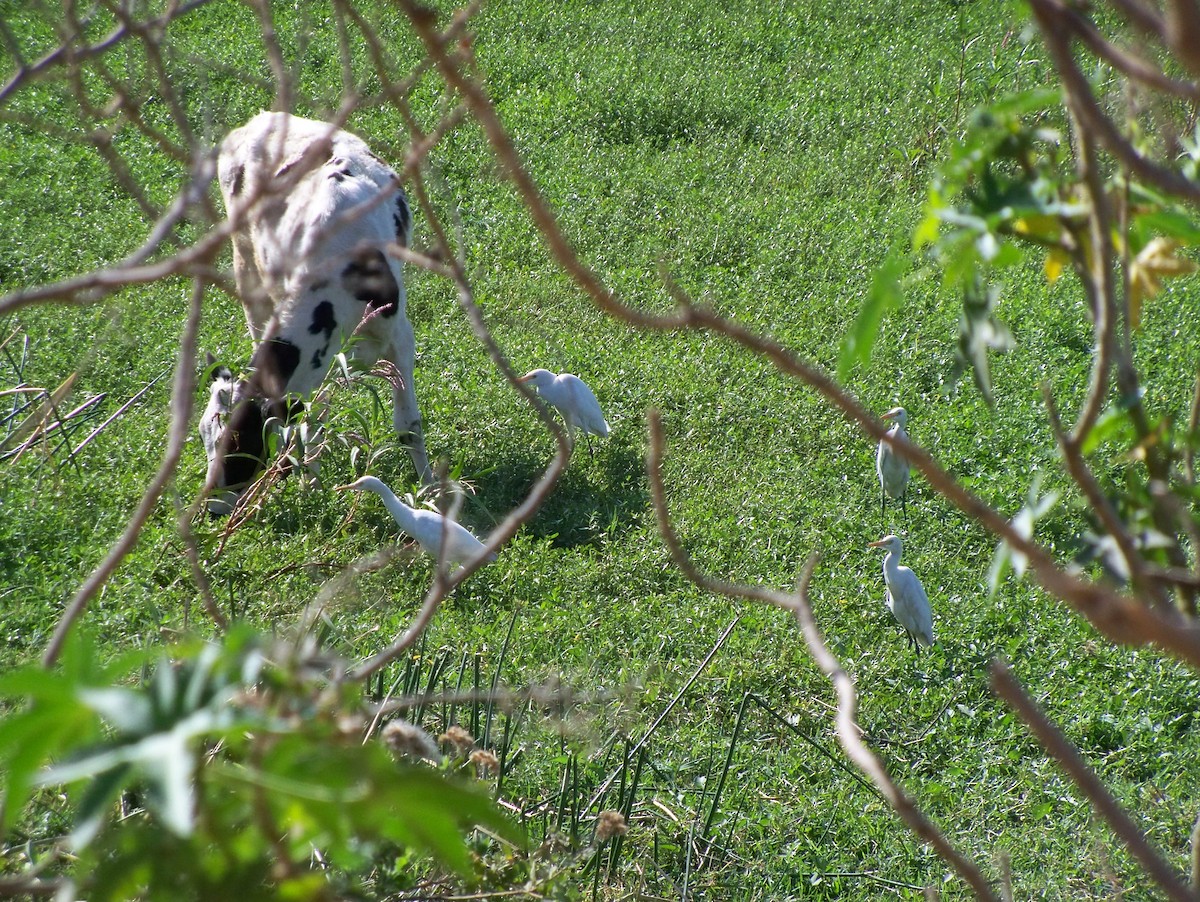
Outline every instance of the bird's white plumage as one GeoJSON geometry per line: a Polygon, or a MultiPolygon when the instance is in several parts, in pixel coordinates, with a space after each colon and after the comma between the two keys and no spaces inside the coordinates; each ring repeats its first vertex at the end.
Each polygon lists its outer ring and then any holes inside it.
{"type": "Polygon", "coordinates": [[[894,618],[903,626],[910,638],[920,646],[928,646],[934,643],[932,610],[926,593],[920,581],[910,568],[900,565],[902,542],[897,536],[891,535],[870,544],[874,547],[880,547],[887,550],[883,565],[884,578],[886,587],[886,603],[894,618]]]}
{"type": "MultiPolygon", "coordinates": [[[[877,459],[877,471],[882,489],[888,498],[898,499],[904,495],[909,480],[910,468],[907,459],[893,449],[887,442],[881,441],[878,446],[877,459]]],[[[887,433],[892,437],[907,437],[906,430],[907,415],[904,408],[896,407],[884,414],[883,418],[894,420],[895,424],[887,433]]]]}
{"type": "MultiPolygon", "coordinates": [[[[475,556],[483,550],[484,544],[460,524],[434,511],[413,508],[402,501],[381,480],[371,476],[365,476],[348,485],[337,487],[341,490],[360,490],[373,492],[379,496],[403,532],[415,539],[424,551],[435,558],[460,563],[475,556]]],[[[497,559],[493,551],[486,559],[490,561],[497,559]]]]}
{"type": "Polygon", "coordinates": [[[569,373],[556,375],[545,369],[535,369],[522,377],[521,381],[531,383],[545,401],[559,411],[567,426],[572,442],[574,441],[574,428],[578,427],[585,433],[606,437],[610,430],[595,394],[579,377],[569,373]]]}

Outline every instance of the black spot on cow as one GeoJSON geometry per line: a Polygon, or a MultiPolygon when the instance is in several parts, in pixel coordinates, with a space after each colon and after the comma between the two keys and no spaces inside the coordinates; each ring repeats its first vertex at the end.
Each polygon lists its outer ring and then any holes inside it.
{"type": "Polygon", "coordinates": [[[309,289],[314,292],[318,292],[324,290],[330,284],[328,279],[321,279],[312,283],[309,289]]]}
{"type": "Polygon", "coordinates": [[[319,303],[313,311],[311,323],[308,328],[309,333],[315,335],[323,332],[327,340],[331,337],[337,326],[336,320],[333,314],[333,305],[328,299],[319,303]]]}
{"type": "Polygon", "coordinates": [[[272,338],[260,345],[252,360],[252,366],[255,372],[254,378],[256,393],[271,399],[281,398],[285,393],[287,384],[299,365],[301,353],[299,348],[293,343],[284,339],[272,338]]]}
{"type": "Polygon", "coordinates": [[[230,189],[231,195],[236,197],[240,194],[243,188],[245,169],[243,165],[238,165],[234,171],[232,182],[230,189]]]}
{"type": "Polygon", "coordinates": [[[412,225],[411,211],[404,194],[401,190],[396,199],[396,209],[393,216],[394,227],[398,242],[407,248],[412,225]]]}
{"type": "Polygon", "coordinates": [[[380,250],[366,250],[358,253],[352,262],[343,269],[341,276],[344,287],[358,300],[366,303],[369,309],[377,310],[386,317],[395,315],[399,308],[399,287],[386,258],[380,250]]]}
{"type": "Polygon", "coordinates": [[[324,356],[328,350],[328,343],[321,348],[314,351],[310,363],[312,370],[321,370],[324,365],[324,356]]]}

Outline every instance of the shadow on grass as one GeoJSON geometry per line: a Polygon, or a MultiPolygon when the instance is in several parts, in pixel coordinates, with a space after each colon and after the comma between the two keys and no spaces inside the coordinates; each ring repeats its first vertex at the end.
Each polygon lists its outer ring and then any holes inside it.
{"type": "MultiPolygon", "coordinates": [[[[618,442],[593,442],[595,454],[590,458],[585,444],[579,446],[553,490],[525,529],[530,534],[540,539],[550,538],[554,547],[571,548],[591,543],[601,536],[618,537],[634,526],[649,511],[649,495],[643,459],[639,450],[618,442]]],[[[465,462],[466,472],[476,472],[477,495],[467,502],[465,519],[482,523],[488,515],[496,522],[525,498],[544,470],[546,458],[527,452],[508,456],[501,462],[474,470],[476,462],[469,457],[465,462]]]]}

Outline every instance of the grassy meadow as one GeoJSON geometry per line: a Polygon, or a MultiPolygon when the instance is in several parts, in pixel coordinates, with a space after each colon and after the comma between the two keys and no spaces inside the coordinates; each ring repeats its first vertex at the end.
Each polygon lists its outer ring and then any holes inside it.
{"type": "MultiPolygon", "coordinates": [[[[675,526],[698,566],[719,577],[787,589],[810,553],[820,554],[811,589],[819,626],[861,692],[860,721],[871,747],[953,841],[995,878],[1007,858],[1017,898],[1153,898],[1154,890],[1067,779],[987,688],[987,662],[1003,656],[1175,865],[1183,869],[1200,788],[1197,675],[1152,651],[1118,648],[1028,583],[1007,581],[989,598],[986,575],[996,543],[915,479],[905,522],[893,508],[881,517],[873,445],[816,395],[728,342],[705,334],[641,334],[605,317],[558,271],[474,125],[452,132],[430,156],[435,204],[456,218],[474,286],[494,335],[519,372],[540,366],[580,374],[598,394],[614,433],[578,456],[534,520],[442,608],[417,653],[384,672],[381,687],[422,679],[443,687],[558,683],[591,695],[558,720],[536,711],[504,718],[508,750],[500,797],[527,812],[535,838],[591,796],[677,697],[649,738],[620,858],[577,881],[581,895],[738,900],[921,898],[925,885],[961,899],[967,890],[846,765],[832,732],[832,691],[785,614],[699,592],[674,567],[656,529],[644,468],[647,407],[661,409],[668,440],[665,476],[675,526]],[[882,554],[866,544],[894,530],[932,599],[939,644],[916,658],[883,605],[882,554]],[[706,834],[716,846],[703,863],[689,850],[706,834]]],[[[581,257],[627,302],[666,310],[660,262],[686,290],[829,370],[888,249],[909,242],[937,162],[977,104],[1054,78],[1016,3],[796,0],[785,3],[510,1],[487,4],[476,18],[475,54],[507,129],[581,257]]],[[[0,390],[24,383],[54,388],[78,372],[68,408],[103,394],[72,446],[156,378],[168,373],[73,457],[52,444],[0,463],[0,659],[7,668],[38,656],[72,594],[121,532],[165,448],[171,375],[187,306],[188,285],[167,280],[92,306],[28,308],[1,322],[0,390]]],[[[1005,284],[999,311],[1017,346],[994,361],[995,411],[969,383],[949,384],[960,299],[941,293],[936,270],[915,268],[901,309],[888,315],[870,364],[851,373],[847,387],[875,411],[905,405],[910,429],[961,482],[1005,511],[1017,511],[1033,482],[1065,489],[1039,392],[1047,380],[1068,412],[1084,393],[1091,332],[1081,295],[1068,277],[1049,285],[1035,260],[1005,284]]],[[[429,449],[473,487],[462,520],[482,534],[522,499],[553,454],[553,441],[475,342],[448,282],[409,266],[406,282],[418,353],[416,380],[429,449]]],[[[258,516],[222,542],[222,522],[194,524],[214,593],[225,610],[265,631],[288,632],[323,583],[397,535],[378,499],[329,492],[363,470],[335,440],[322,463],[325,489],[309,492],[287,479],[258,516]]],[[[90,149],[6,120],[0,130],[0,292],[61,278],[117,260],[148,233],[137,206],[90,149]]],[[[111,649],[161,644],[188,630],[209,633],[175,519],[204,481],[204,450],[193,430],[177,477],[132,553],[85,616],[111,649]]],[[[202,8],[170,33],[177,85],[197,130],[214,140],[272,102],[268,69],[251,9],[222,1],[202,8]]],[[[413,555],[358,581],[321,625],[324,642],[354,661],[389,643],[412,618],[432,574],[430,561],[413,555]]],[[[1137,349],[1154,409],[1186,417],[1197,346],[1183,281],[1147,310],[1137,349]]],[[[330,15],[317,5],[277,8],[276,27],[301,80],[296,111],[320,117],[336,106],[341,79],[330,15]]],[[[401,493],[415,488],[411,464],[366,388],[339,390],[331,433],[359,433],[375,473],[401,493]]],[[[238,303],[214,291],[206,301],[200,346],[238,365],[252,350],[238,303]]],[[[165,204],[180,186],[184,171],[137,137],[115,140],[150,198],[165,204]]],[[[349,126],[397,164],[407,143],[395,109],[374,104],[353,115],[349,126]]],[[[74,103],[54,82],[34,82],[9,107],[72,128],[74,103]]],[[[1087,516],[1069,492],[1038,533],[1068,560],[1087,516]]],[[[401,74],[419,57],[418,42],[395,10],[372,13],[401,74]]],[[[46,22],[17,2],[0,0],[0,16],[31,48],[49,49],[46,22]]],[[[413,95],[419,116],[432,123],[445,100],[439,81],[426,74],[413,95]]],[[[366,94],[379,84],[359,46],[357,78],[366,94]]],[[[581,817],[616,804],[615,788],[581,817]]],[[[468,705],[457,716],[484,731],[468,705]]],[[[418,216],[415,245],[430,240],[418,216]]],[[[433,705],[425,725],[444,728],[433,705]]]]}

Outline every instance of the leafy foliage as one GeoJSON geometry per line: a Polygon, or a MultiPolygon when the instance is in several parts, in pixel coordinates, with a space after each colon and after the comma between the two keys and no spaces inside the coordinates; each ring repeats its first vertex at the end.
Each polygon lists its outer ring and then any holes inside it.
{"type": "Polygon", "coordinates": [[[94,641],[81,629],[53,674],[31,666],[0,678],[0,692],[23,707],[0,724],[0,748],[9,777],[6,810],[13,811],[32,785],[70,787],[75,809],[69,847],[80,858],[79,877],[90,898],[116,900],[148,892],[152,897],[202,898],[242,884],[253,898],[314,899],[330,897],[330,877],[307,866],[314,848],[336,867],[334,879],[361,871],[385,850],[417,849],[464,879],[475,871],[463,831],[475,823],[519,844],[520,832],[478,791],[417,761],[395,759],[381,741],[361,739],[367,722],[358,709],[356,692],[308,675],[312,664],[287,643],[268,644],[242,627],[221,643],[200,643],[161,658],[135,686],[116,684],[128,659],[98,668],[94,641]],[[118,798],[132,814],[115,824],[110,820],[118,798]]]}

